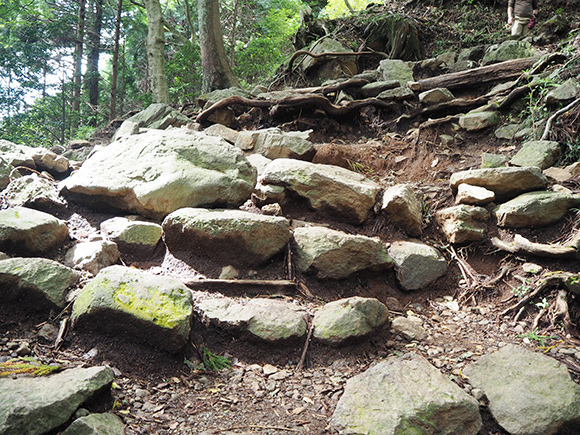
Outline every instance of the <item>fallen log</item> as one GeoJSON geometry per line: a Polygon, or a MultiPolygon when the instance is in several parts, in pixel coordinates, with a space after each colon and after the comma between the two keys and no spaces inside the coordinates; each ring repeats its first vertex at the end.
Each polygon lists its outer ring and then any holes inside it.
{"type": "MultiPolygon", "coordinates": [[[[573,240],[570,244],[564,245],[557,245],[543,244],[532,242],[520,235],[515,234],[513,242],[507,242],[496,237],[491,238],[491,242],[494,247],[512,253],[522,253],[536,256],[554,258],[566,258],[573,259],[577,258],[578,252],[577,245],[579,240],[573,240]]],[[[578,235],[574,238],[577,239],[578,235]]]]}
{"type": "Polygon", "coordinates": [[[452,89],[464,87],[475,84],[487,83],[492,81],[509,79],[520,75],[522,71],[531,67],[538,61],[538,57],[529,57],[525,58],[517,59],[458,72],[446,74],[413,82],[409,87],[414,91],[424,91],[437,88],[443,88],[452,89]]]}
{"type": "Polygon", "coordinates": [[[238,96],[234,96],[223,99],[217,102],[207,109],[201,112],[196,118],[196,122],[201,123],[205,122],[211,114],[220,109],[234,105],[243,105],[251,107],[269,108],[272,109],[271,115],[275,115],[278,110],[294,107],[301,107],[312,106],[322,110],[331,116],[337,117],[346,115],[353,111],[365,106],[374,106],[394,110],[398,107],[395,103],[389,102],[374,98],[370,98],[362,100],[355,100],[339,106],[332,103],[324,96],[316,94],[290,96],[277,101],[250,99],[238,96]]]}
{"type": "Polygon", "coordinates": [[[217,291],[229,293],[269,294],[284,294],[295,293],[297,285],[295,281],[287,280],[265,280],[243,279],[238,280],[218,279],[205,279],[201,280],[190,280],[183,283],[192,290],[217,291]]]}
{"type": "Polygon", "coordinates": [[[292,69],[294,61],[300,56],[303,55],[309,56],[313,58],[320,58],[331,57],[348,56],[371,55],[376,53],[375,51],[355,52],[328,52],[317,54],[311,52],[306,50],[299,50],[292,55],[289,61],[286,71],[290,72],[292,69]]]}

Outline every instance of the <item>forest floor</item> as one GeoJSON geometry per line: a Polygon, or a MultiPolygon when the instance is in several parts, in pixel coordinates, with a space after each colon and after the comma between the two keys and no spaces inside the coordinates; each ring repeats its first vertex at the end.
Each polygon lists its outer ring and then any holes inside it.
{"type": "MultiPolygon", "coordinates": [[[[449,261],[449,272],[428,289],[406,293],[399,287],[393,275],[362,273],[341,282],[323,282],[307,276],[299,278],[314,296],[302,294],[275,296],[292,298],[311,308],[336,299],[357,295],[377,298],[387,304],[393,316],[411,314],[420,318],[429,334],[428,338],[419,342],[405,340],[393,335],[388,329],[366,341],[337,349],[310,342],[303,369],[297,369],[304,346],[303,342],[275,346],[239,341],[216,330],[200,329],[194,333],[194,345],[183,355],[171,355],[123,336],[105,336],[87,331],[70,331],[59,351],[39,338],[38,331],[44,323],[51,322],[58,326],[58,317],[26,311],[23,307],[0,305],[0,355],[9,353],[6,344],[11,341],[27,342],[35,355],[47,362],[55,362],[65,367],[108,365],[114,368],[117,376],[111,394],[86,407],[96,410],[112,409],[126,422],[128,434],[325,434],[333,434],[329,421],[348,379],[362,372],[379,359],[408,352],[419,352],[456,383],[469,391],[461,370],[480,355],[490,353],[510,342],[550,354],[568,366],[575,380],[580,374],[580,341],[564,332],[563,327],[546,313],[535,331],[531,326],[544,301],[549,304],[555,299],[556,289],[549,289],[529,306],[517,322],[513,314],[501,315],[524,292],[534,288],[534,277],[523,271],[522,266],[529,261],[540,265],[544,271],[577,271],[578,263],[521,257],[497,251],[487,242],[458,249],[456,255],[448,247],[431,219],[434,211],[454,204],[448,182],[450,174],[465,169],[479,167],[483,151],[513,155],[517,145],[498,141],[490,132],[464,134],[464,140],[451,146],[441,145],[438,135],[452,133],[448,124],[422,133],[419,142],[356,119],[330,125],[315,132],[315,143],[340,145],[349,152],[358,169],[384,185],[393,181],[414,183],[426,195],[424,241],[441,248],[449,261]],[[203,370],[197,350],[203,346],[230,359],[231,368],[215,372],[203,370]],[[505,265],[510,270],[491,288],[468,286],[456,259],[469,264],[479,279],[498,277],[505,265]]],[[[124,258],[127,265],[186,278],[201,273],[213,279],[219,271],[209,264],[197,263],[194,271],[191,259],[176,258],[166,251],[146,260],[124,258]]],[[[571,213],[559,226],[519,232],[537,242],[553,242],[568,237],[579,217],[571,213]]],[[[335,228],[382,237],[388,241],[407,239],[405,235],[385,221],[376,220],[358,228],[332,223],[335,228]]],[[[81,239],[110,216],[75,207],[73,237],[81,239]]],[[[284,277],[284,258],[278,259],[260,269],[241,272],[264,278],[284,277]]],[[[284,211],[288,218],[326,223],[332,220],[298,207],[284,211]]],[[[483,406],[484,426],[480,434],[504,434],[483,406]]],[[[580,305],[577,297],[571,294],[568,300],[573,323],[578,324],[580,305]]],[[[494,228],[489,235],[512,236],[508,231],[494,228]]]]}

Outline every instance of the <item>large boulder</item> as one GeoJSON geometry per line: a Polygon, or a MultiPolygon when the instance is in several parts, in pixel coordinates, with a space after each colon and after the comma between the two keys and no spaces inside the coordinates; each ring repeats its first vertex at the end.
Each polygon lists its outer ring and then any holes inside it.
{"type": "Polygon", "coordinates": [[[520,41],[516,40],[507,40],[499,44],[492,45],[487,49],[482,61],[483,65],[506,61],[516,59],[537,56],[538,52],[533,48],[530,42],[524,40],[520,41]]]}
{"type": "Polygon", "coordinates": [[[476,435],[482,425],[478,402],[441,373],[422,356],[411,354],[407,354],[402,357],[391,358],[372,367],[363,373],[348,380],[344,392],[331,418],[331,424],[340,434],[359,435],[393,435],[412,434],[435,435],[476,435]]]}
{"type": "Polygon", "coordinates": [[[36,169],[36,164],[33,155],[35,149],[24,145],[15,144],[6,140],[0,139],[0,157],[9,162],[13,167],[24,166],[29,168],[36,169]]]}
{"type": "MultiPolygon", "coordinates": [[[[10,182],[10,178],[14,167],[10,164],[8,160],[0,156],[0,191],[6,188],[10,182]]],[[[14,172],[19,175],[17,171],[14,172]]]]}
{"type": "Polygon", "coordinates": [[[424,288],[433,283],[447,272],[447,262],[441,253],[435,248],[421,242],[409,241],[398,241],[392,243],[388,251],[394,262],[397,278],[404,290],[415,290],[424,288]]]}
{"type": "Polygon", "coordinates": [[[295,228],[293,234],[293,243],[296,268],[302,272],[307,273],[316,273],[318,278],[342,279],[362,270],[368,270],[379,271],[388,269],[392,267],[392,260],[389,256],[384,243],[378,239],[368,237],[360,235],[351,235],[340,231],[318,226],[295,228]]]}
{"type": "Polygon", "coordinates": [[[238,264],[255,265],[264,263],[285,248],[289,240],[289,221],[282,217],[261,215],[239,210],[212,210],[192,208],[184,208],[174,212],[167,216],[163,223],[164,239],[169,251],[190,251],[199,256],[206,257],[229,264],[238,264]]]}
{"type": "Polygon", "coordinates": [[[106,413],[92,414],[80,417],[73,421],[69,427],[60,434],[62,435],[125,435],[126,433],[124,424],[120,418],[111,412],[106,413]]]}
{"type": "Polygon", "coordinates": [[[133,131],[137,133],[140,128],[159,129],[163,130],[170,126],[178,127],[186,124],[191,121],[188,117],[164,103],[153,103],[144,110],[125,120],[116,133],[113,140],[116,140],[122,137],[131,135],[126,133],[133,131]],[[136,132],[133,126],[137,126],[136,132]]]}
{"type": "Polygon", "coordinates": [[[317,164],[291,159],[276,159],[271,162],[262,175],[261,183],[266,185],[270,184],[281,186],[307,200],[312,208],[332,213],[333,218],[357,224],[364,222],[373,209],[380,187],[377,183],[358,173],[337,166],[317,164]]]}
{"type": "Polygon", "coordinates": [[[12,249],[19,252],[36,253],[41,253],[46,252],[61,245],[69,237],[69,232],[65,222],[58,219],[49,214],[24,207],[14,207],[0,211],[0,248],[7,249],[12,249]]]}
{"type": "Polygon", "coordinates": [[[92,155],[77,172],[62,182],[62,194],[91,206],[101,206],[105,205],[155,218],[161,218],[182,207],[212,206],[238,206],[249,198],[256,182],[257,173],[244,157],[242,152],[222,139],[183,129],[173,129],[165,131],[154,130],[120,139],[92,155]]]}
{"type": "Polygon", "coordinates": [[[0,300],[9,300],[19,299],[28,306],[33,307],[35,302],[39,301],[52,307],[63,308],[66,304],[66,295],[68,290],[79,281],[80,275],[75,271],[52,260],[41,258],[12,258],[0,260],[0,300]]]}
{"type": "Polygon", "coordinates": [[[68,421],[83,403],[108,387],[114,379],[113,370],[108,367],[90,367],[69,369],[49,376],[12,378],[8,377],[0,377],[0,432],[4,435],[33,435],[51,433],[68,421]]]}
{"type": "Polygon", "coordinates": [[[389,309],[382,303],[375,298],[352,297],[328,303],[316,312],[313,321],[313,337],[323,342],[335,345],[341,345],[371,334],[376,331],[387,323],[389,318],[389,309]]]}
{"type": "Polygon", "coordinates": [[[471,385],[483,391],[489,401],[489,408],[495,420],[511,435],[552,435],[558,433],[580,433],[580,387],[571,378],[566,366],[554,359],[540,353],[530,351],[518,346],[509,344],[492,354],[481,357],[474,363],[467,366],[463,372],[468,378],[471,385]]]}
{"type": "Polygon", "coordinates": [[[516,196],[522,193],[531,191],[544,189],[547,185],[547,179],[538,167],[502,167],[498,168],[494,168],[476,169],[463,171],[452,174],[450,180],[450,186],[455,192],[459,184],[463,183],[483,187],[494,192],[497,198],[505,200],[516,196]]]}
{"type": "Polygon", "coordinates": [[[535,226],[544,226],[552,224],[561,220],[570,208],[580,206],[580,195],[547,191],[539,191],[525,193],[495,208],[493,211],[499,225],[503,227],[517,228],[535,226]]]}
{"type": "Polygon", "coordinates": [[[192,300],[191,291],[179,280],[172,278],[153,274],[124,266],[111,266],[104,269],[82,289],[74,303],[71,318],[76,326],[98,329],[114,334],[129,334],[144,342],[164,348],[171,352],[178,352],[185,346],[189,339],[192,315],[192,300]]]}

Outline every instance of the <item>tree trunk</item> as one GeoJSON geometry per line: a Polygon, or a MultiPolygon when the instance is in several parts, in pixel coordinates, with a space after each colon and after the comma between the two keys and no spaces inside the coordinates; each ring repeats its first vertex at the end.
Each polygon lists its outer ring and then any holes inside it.
{"type": "Polygon", "coordinates": [[[109,119],[111,120],[116,117],[117,96],[117,87],[119,64],[120,29],[121,25],[121,19],[123,0],[118,0],[116,15],[114,38],[114,43],[112,61],[111,83],[110,94],[110,110],[109,119]]]}
{"type": "Polygon", "coordinates": [[[89,125],[93,126],[97,126],[97,115],[99,91],[99,71],[98,67],[100,54],[100,40],[103,14],[102,3],[103,0],[94,0],[94,16],[93,25],[89,35],[90,45],[89,62],[87,72],[89,96],[89,104],[92,114],[89,121],[89,125]]]}
{"type": "Polygon", "coordinates": [[[153,95],[153,102],[169,104],[169,96],[167,78],[165,71],[165,64],[164,51],[165,47],[164,28],[164,21],[159,0],[145,0],[148,23],[147,50],[149,73],[151,88],[153,95]]]}
{"type": "Polygon", "coordinates": [[[73,98],[72,106],[73,130],[78,126],[80,115],[81,89],[82,69],[82,62],[84,43],[84,33],[86,13],[86,0],[79,0],[79,5],[77,21],[77,31],[74,51],[73,98]]]}
{"type": "Polygon", "coordinates": [[[219,0],[198,0],[198,13],[200,40],[202,67],[202,93],[210,92],[214,90],[227,88],[240,85],[237,80],[227,59],[224,47],[222,31],[219,16],[219,0]]]}

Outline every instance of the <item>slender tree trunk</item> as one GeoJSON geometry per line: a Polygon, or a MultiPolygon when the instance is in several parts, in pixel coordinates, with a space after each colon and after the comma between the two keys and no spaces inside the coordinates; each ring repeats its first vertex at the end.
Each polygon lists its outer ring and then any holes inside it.
{"type": "Polygon", "coordinates": [[[196,28],[195,28],[192,16],[192,9],[190,4],[188,0],[184,0],[185,5],[186,19],[191,33],[190,42],[194,42],[196,32],[196,28]]]}
{"type": "Polygon", "coordinates": [[[125,89],[125,75],[126,71],[125,56],[125,47],[123,44],[122,48],[121,61],[121,75],[119,91],[119,113],[124,113],[125,89]]]}
{"type": "Polygon", "coordinates": [[[102,22],[103,9],[102,8],[102,0],[94,0],[94,20],[89,39],[90,43],[89,63],[87,72],[89,95],[89,104],[93,114],[90,119],[89,125],[94,126],[97,124],[97,117],[99,90],[99,71],[98,67],[100,54],[100,41],[102,22]]]}
{"type": "Polygon", "coordinates": [[[159,0],[145,0],[146,9],[148,20],[147,50],[149,73],[154,102],[159,103],[169,103],[169,96],[167,78],[165,71],[165,67],[164,50],[165,46],[164,29],[164,21],[159,0]]]}
{"type": "Polygon", "coordinates": [[[218,89],[222,89],[234,86],[238,86],[239,84],[227,60],[225,52],[219,14],[219,0],[198,0],[198,15],[202,68],[202,92],[205,93],[218,89]]]}
{"type": "Polygon", "coordinates": [[[117,96],[117,87],[119,63],[120,30],[121,24],[121,17],[123,4],[123,0],[118,0],[116,15],[114,38],[114,43],[112,61],[111,83],[110,96],[110,110],[109,119],[113,120],[116,116],[117,96]]]}
{"type": "Polygon", "coordinates": [[[82,62],[84,43],[84,33],[86,14],[86,0],[79,0],[79,5],[77,21],[77,29],[74,53],[73,96],[72,108],[73,116],[73,123],[72,127],[77,128],[80,117],[81,88],[82,70],[82,62]]]}
{"type": "Polygon", "coordinates": [[[235,53],[236,37],[236,27],[238,16],[239,0],[234,0],[234,4],[232,22],[230,34],[230,59],[229,61],[231,66],[233,67],[235,63],[235,59],[234,57],[235,53]]]}

